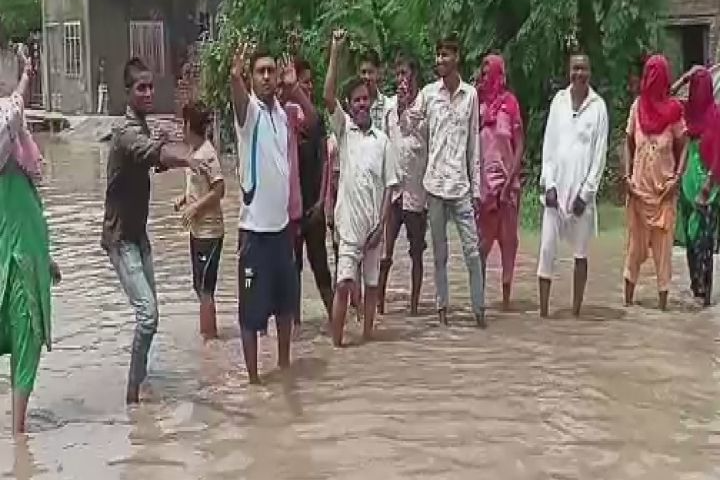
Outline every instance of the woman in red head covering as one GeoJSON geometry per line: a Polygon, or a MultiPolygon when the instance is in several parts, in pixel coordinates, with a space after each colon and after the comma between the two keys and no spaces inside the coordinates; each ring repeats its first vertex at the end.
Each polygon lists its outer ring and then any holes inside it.
{"type": "Polygon", "coordinates": [[[625,268],[625,303],[632,304],[641,265],[652,254],[656,269],[659,294],[659,307],[664,311],[667,307],[668,290],[671,278],[671,258],[675,226],[679,180],[684,169],[687,152],[686,128],[682,118],[683,109],[681,103],[670,97],[670,68],[667,59],[661,55],[653,55],[646,62],[642,77],[640,95],[631,108],[626,131],[626,181],[628,188],[627,215],[628,235],[625,268]]]}
{"type": "Polygon", "coordinates": [[[686,247],[687,259],[691,282],[691,288],[696,298],[701,298],[706,306],[710,305],[712,292],[713,256],[716,247],[720,193],[716,183],[720,169],[720,109],[715,102],[713,94],[713,83],[711,73],[705,67],[695,67],[686,78],[689,82],[689,96],[685,106],[685,119],[690,140],[688,148],[688,164],[682,178],[676,234],[677,241],[686,247]]]}
{"type": "Polygon", "coordinates": [[[484,59],[481,73],[476,81],[476,87],[480,104],[482,158],[482,163],[475,166],[474,199],[475,213],[482,254],[486,260],[496,239],[500,247],[502,262],[503,306],[507,309],[509,305],[513,273],[518,244],[518,222],[520,191],[520,171],[523,152],[523,128],[519,105],[515,96],[508,90],[504,62],[502,57],[497,55],[489,55],[484,59]]]}

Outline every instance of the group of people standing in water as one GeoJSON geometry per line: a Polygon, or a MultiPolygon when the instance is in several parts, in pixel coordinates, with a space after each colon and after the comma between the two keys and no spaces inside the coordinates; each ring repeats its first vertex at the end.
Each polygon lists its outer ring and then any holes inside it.
{"type": "MultiPolygon", "coordinates": [[[[378,85],[380,60],[373,50],[361,56],[357,74],[338,89],[338,71],[347,35],[343,29],[333,33],[322,101],[327,112],[330,135],[314,102],[312,65],[300,59],[279,58],[249,42],[239,45],[229,71],[238,155],[241,205],[238,248],[238,315],[249,382],[259,383],[257,359],[258,334],[266,333],[270,317],[276,319],[279,367],[289,366],[292,329],[301,323],[300,279],[304,244],[327,313],[333,344],[341,348],[349,304],[357,309],[366,341],[372,339],[376,312],[383,313],[396,240],[404,224],[411,262],[409,314],[418,315],[428,227],[431,239],[438,321],[449,324],[448,221],[456,225],[467,270],[474,321],[485,329],[485,262],[495,243],[499,244],[502,267],[502,305],[509,308],[518,245],[522,163],[525,137],[521,107],[509,87],[503,57],[491,54],[484,58],[472,86],[459,74],[460,41],[452,36],[436,41],[435,81],[421,87],[421,66],[414,56],[399,51],[392,64],[396,90],[394,97],[385,97],[378,85]],[[335,278],[331,275],[325,243],[329,229],[334,250],[335,278]]],[[[696,67],[671,87],[669,64],[658,54],[645,62],[638,98],[632,104],[626,126],[627,246],[624,272],[626,305],[632,304],[641,265],[651,254],[656,267],[660,309],[667,308],[673,242],[676,237],[686,246],[693,293],[708,305],[711,299],[713,254],[717,246],[720,166],[720,112],[714,100],[712,78],[706,67],[696,67]],[[671,97],[674,91],[689,82],[689,98],[683,103],[671,97]]],[[[185,143],[172,143],[165,134],[153,140],[146,121],[153,108],[153,75],[139,58],[128,60],[123,73],[129,101],[124,123],[113,132],[108,155],[107,189],[101,243],[136,314],[136,328],[132,344],[126,401],[136,404],[147,373],[147,356],[159,323],[151,244],[147,232],[151,171],[185,168],[187,189],[173,203],[189,233],[193,285],[200,301],[200,332],[206,340],[217,336],[214,297],[225,230],[221,202],[226,188],[216,151],[206,137],[211,115],[200,102],[183,108],[185,143]]],[[[25,126],[22,100],[31,70],[28,65],[14,94],[0,100],[0,354],[12,354],[13,431],[24,432],[28,397],[34,386],[42,345],[50,346],[50,286],[61,274],[49,256],[48,233],[36,187],[41,156],[25,126]]],[[[597,229],[597,195],[606,164],[609,124],[606,101],[591,87],[591,58],[580,52],[569,57],[569,85],[557,93],[551,103],[543,142],[541,178],[543,217],[537,270],[541,317],[547,317],[558,243],[567,240],[574,254],[573,313],[580,316],[588,272],[588,246],[597,229]]]]}

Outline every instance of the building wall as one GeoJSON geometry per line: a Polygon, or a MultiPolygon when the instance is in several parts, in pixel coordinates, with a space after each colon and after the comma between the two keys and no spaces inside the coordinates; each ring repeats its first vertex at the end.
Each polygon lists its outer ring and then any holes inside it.
{"type": "Polygon", "coordinates": [[[44,55],[43,68],[48,69],[44,76],[48,83],[48,96],[53,110],[57,110],[67,113],[78,113],[87,111],[90,107],[92,96],[87,68],[88,25],[86,16],[87,0],[44,0],[44,55]],[[65,22],[80,22],[80,41],[78,45],[80,61],[80,71],[78,76],[70,76],[66,74],[66,61],[65,57],[64,28],[65,22]]]}
{"type": "MultiPolygon", "coordinates": [[[[708,28],[707,51],[709,61],[715,63],[720,60],[720,56],[718,51],[720,35],[720,0],[669,0],[668,9],[668,18],[667,22],[669,26],[680,27],[691,25],[706,25],[708,28]]],[[[671,39],[671,41],[677,42],[677,39],[671,39]]]]}
{"type": "Polygon", "coordinates": [[[122,79],[123,66],[130,56],[130,21],[163,20],[164,40],[164,74],[155,76],[156,112],[161,113],[174,113],[177,95],[176,90],[187,45],[193,42],[197,36],[197,29],[192,20],[199,9],[217,8],[218,0],[90,0],[91,49],[90,61],[92,65],[91,82],[93,86],[93,106],[97,101],[98,66],[101,58],[105,61],[105,80],[108,85],[109,100],[108,105],[110,114],[122,114],[125,107],[125,91],[122,79]]]}
{"type": "Polygon", "coordinates": [[[90,80],[93,90],[93,111],[97,111],[99,75],[100,60],[104,59],[104,80],[108,86],[108,110],[111,115],[119,115],[125,112],[125,91],[123,81],[123,68],[129,52],[129,32],[128,27],[129,9],[126,1],[110,0],[91,0],[89,14],[91,49],[89,69],[91,73],[90,80]]]}

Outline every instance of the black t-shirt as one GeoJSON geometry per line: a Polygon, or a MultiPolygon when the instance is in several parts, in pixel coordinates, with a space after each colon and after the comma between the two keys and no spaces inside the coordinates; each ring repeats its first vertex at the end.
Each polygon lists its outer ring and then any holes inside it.
{"type": "Polygon", "coordinates": [[[322,179],[326,158],[326,130],[323,121],[319,118],[315,125],[300,135],[298,149],[300,183],[303,205],[303,210],[306,211],[316,204],[320,198],[321,193],[322,179]]]}

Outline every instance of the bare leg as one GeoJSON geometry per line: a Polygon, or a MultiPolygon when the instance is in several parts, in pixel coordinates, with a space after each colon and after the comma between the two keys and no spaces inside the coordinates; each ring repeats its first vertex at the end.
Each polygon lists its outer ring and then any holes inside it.
{"type": "Polygon", "coordinates": [[[202,295],[200,301],[200,333],[206,341],[218,338],[216,320],[216,307],[213,298],[209,295],[202,295]]]}
{"type": "Polygon", "coordinates": [[[668,301],[668,290],[659,292],[659,309],[662,311],[667,311],[668,301]]]}
{"type": "Polygon", "coordinates": [[[579,317],[582,304],[583,303],[584,293],[587,281],[588,267],[588,263],[586,258],[576,258],[575,261],[574,275],[573,292],[573,314],[575,317],[579,317]]]}
{"type": "Polygon", "coordinates": [[[539,286],[540,308],[540,318],[549,318],[549,300],[552,280],[540,277],[539,278],[539,286]]]}
{"type": "Polygon", "coordinates": [[[257,332],[245,329],[241,329],[241,335],[243,347],[243,352],[248,373],[249,383],[255,385],[261,384],[258,374],[257,332]]]}
{"type": "Polygon", "coordinates": [[[625,278],[624,300],[625,306],[633,306],[634,300],[635,284],[625,278]]]}
{"type": "Polygon", "coordinates": [[[373,332],[375,314],[378,300],[378,287],[365,286],[365,309],[363,329],[363,339],[367,341],[371,340],[373,332]]]}
{"type": "Polygon", "coordinates": [[[443,309],[438,310],[438,318],[440,323],[445,326],[448,326],[447,311],[448,310],[443,308],[443,309]]]}
{"type": "Polygon", "coordinates": [[[276,317],[278,348],[278,364],[279,368],[284,369],[288,368],[290,365],[290,349],[292,329],[293,324],[292,319],[286,316],[276,317]]]}
{"type": "Polygon", "coordinates": [[[332,314],[332,309],[333,299],[334,293],[332,287],[321,287],[319,291],[329,319],[331,318],[332,314]]]}
{"type": "Polygon", "coordinates": [[[12,397],[13,429],[13,434],[18,435],[26,433],[26,422],[27,408],[29,400],[29,394],[21,392],[16,389],[13,389],[12,397]]]}
{"type": "Polygon", "coordinates": [[[411,282],[411,316],[417,316],[418,314],[420,297],[423,278],[423,266],[422,257],[412,259],[411,282]]]}
{"type": "Polygon", "coordinates": [[[502,288],[502,294],[503,310],[505,310],[506,311],[510,309],[511,289],[511,283],[503,283],[502,288]]]}
{"type": "MultiPolygon", "coordinates": [[[[380,261],[380,271],[379,278],[378,295],[377,310],[380,315],[385,314],[385,295],[389,274],[392,264],[392,256],[388,256],[380,261]]],[[[367,305],[367,299],[366,302],[367,305]]]]}
{"type": "Polygon", "coordinates": [[[332,310],[332,327],[333,343],[335,347],[342,347],[343,339],[343,335],[348,305],[348,297],[353,289],[354,281],[344,281],[336,287],[332,310]]]}

